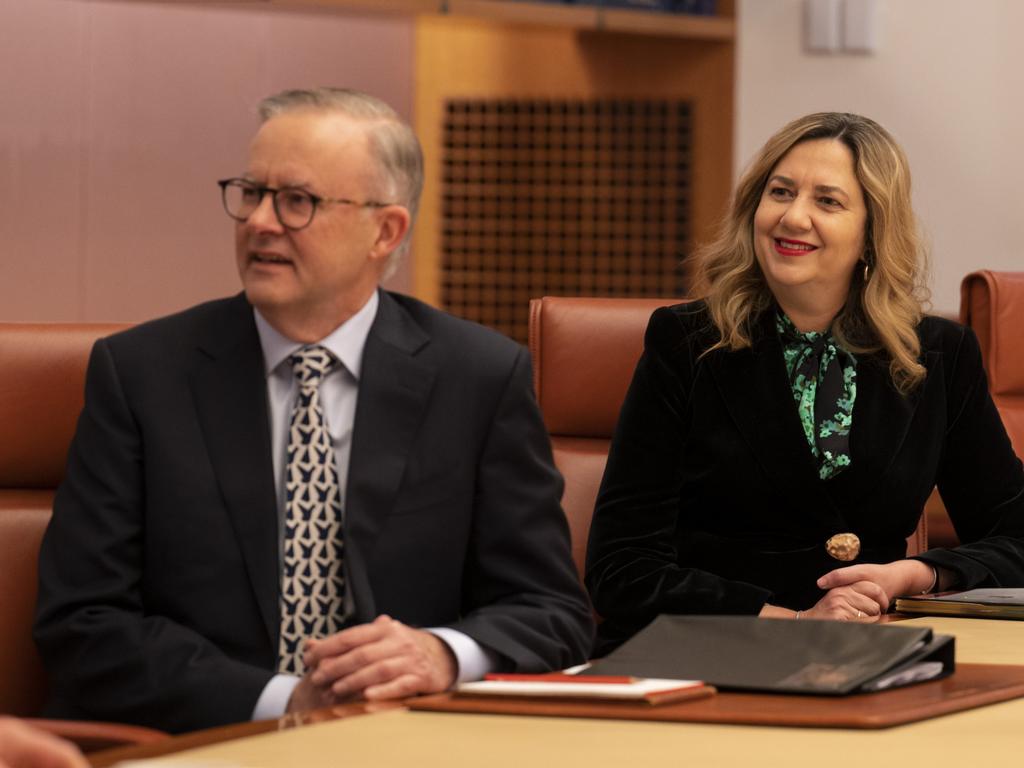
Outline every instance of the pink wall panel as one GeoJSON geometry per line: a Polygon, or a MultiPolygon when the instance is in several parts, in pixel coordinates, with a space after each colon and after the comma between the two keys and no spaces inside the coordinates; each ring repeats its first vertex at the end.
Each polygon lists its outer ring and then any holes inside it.
{"type": "Polygon", "coordinates": [[[82,250],[81,246],[84,146],[82,131],[85,101],[82,95],[82,39],[86,13],[82,8],[63,4],[0,0],[0,125],[0,318],[32,320],[77,316],[81,308],[82,250]]]}
{"type": "MultiPolygon", "coordinates": [[[[246,146],[256,126],[254,107],[261,96],[282,88],[324,84],[348,85],[380,95],[409,118],[412,104],[412,22],[402,19],[133,2],[89,2],[85,0],[0,0],[0,27],[17,45],[0,45],[0,71],[19,73],[0,84],[0,240],[3,244],[0,320],[142,320],[239,290],[232,254],[232,223],[221,211],[215,180],[243,170],[246,146]]],[[[404,291],[412,283],[406,268],[390,284],[404,291]]]]}

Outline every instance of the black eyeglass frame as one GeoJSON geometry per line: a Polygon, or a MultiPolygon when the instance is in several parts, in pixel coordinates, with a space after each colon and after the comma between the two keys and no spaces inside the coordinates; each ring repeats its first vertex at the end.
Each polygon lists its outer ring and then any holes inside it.
{"type": "Polygon", "coordinates": [[[236,221],[245,222],[261,204],[266,194],[270,192],[275,215],[282,227],[291,231],[302,230],[310,225],[320,204],[341,204],[364,208],[381,208],[399,204],[390,202],[368,201],[362,202],[346,198],[335,198],[317,195],[299,187],[289,187],[275,188],[258,184],[247,179],[236,177],[219,180],[217,182],[222,192],[222,204],[227,215],[236,221]],[[308,197],[313,202],[309,218],[302,226],[293,226],[286,224],[282,217],[278,204],[278,195],[282,192],[298,192],[308,197]],[[259,193],[259,199],[250,214],[244,217],[233,214],[229,209],[227,197],[229,186],[244,187],[259,193]]]}

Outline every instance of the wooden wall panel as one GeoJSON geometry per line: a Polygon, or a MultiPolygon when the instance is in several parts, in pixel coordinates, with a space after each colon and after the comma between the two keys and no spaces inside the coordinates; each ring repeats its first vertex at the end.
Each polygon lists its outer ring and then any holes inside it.
{"type": "MultiPolygon", "coordinates": [[[[507,99],[511,102],[634,103],[685,104],[688,111],[690,150],[689,184],[692,198],[686,202],[684,253],[710,235],[727,202],[732,172],[733,46],[731,42],[704,42],[677,38],[585,31],[438,17],[420,17],[416,27],[415,124],[424,145],[427,167],[427,183],[417,231],[414,279],[417,295],[443,305],[444,195],[446,109],[453,104],[507,99]]],[[[623,285],[607,291],[595,288],[593,294],[623,295],[630,282],[627,274],[622,275],[623,285]]],[[[534,295],[560,292],[532,283],[526,290],[534,295]]],[[[625,223],[625,231],[643,231],[643,217],[625,223]]],[[[544,264],[541,268],[555,273],[568,266],[544,264]]],[[[642,248],[642,235],[626,247],[642,248]]],[[[568,146],[565,152],[586,152],[585,148],[568,146]]]]}
{"type": "Polygon", "coordinates": [[[488,325],[526,344],[529,300],[541,294],[617,297],[679,296],[687,291],[682,259],[687,247],[691,193],[691,111],[689,101],[672,99],[499,99],[451,99],[446,102],[442,155],[439,279],[441,305],[455,314],[488,325]]]}

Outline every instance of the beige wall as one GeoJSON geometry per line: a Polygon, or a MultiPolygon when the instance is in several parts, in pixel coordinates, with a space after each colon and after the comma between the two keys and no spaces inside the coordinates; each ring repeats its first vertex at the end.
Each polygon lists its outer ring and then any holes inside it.
{"type": "Polygon", "coordinates": [[[817,110],[857,111],[878,120],[901,141],[913,166],[916,208],[933,247],[933,303],[936,310],[950,313],[959,307],[959,281],[965,273],[978,268],[1024,270],[1024,79],[1024,3],[1014,0],[880,0],[882,41],[878,52],[870,56],[805,54],[802,45],[802,0],[740,0],[739,11],[736,154],[738,171],[771,133],[791,118],[817,110]]]}
{"type": "MultiPolygon", "coordinates": [[[[93,0],[0,0],[0,179],[0,320],[141,320],[239,290],[232,257],[232,225],[221,209],[215,180],[243,171],[245,148],[255,126],[254,106],[260,97],[281,88],[323,84],[347,84],[380,95],[410,119],[412,99],[412,21],[405,19],[93,0]]],[[[412,284],[407,271],[394,278],[399,289],[412,284]]]]}

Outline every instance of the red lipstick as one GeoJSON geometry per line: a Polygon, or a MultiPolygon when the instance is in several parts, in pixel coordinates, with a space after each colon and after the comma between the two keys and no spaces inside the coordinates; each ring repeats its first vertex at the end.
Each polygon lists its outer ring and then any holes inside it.
{"type": "Polygon", "coordinates": [[[817,249],[817,246],[797,240],[778,238],[773,239],[775,249],[780,255],[789,256],[803,256],[817,249]]]}

